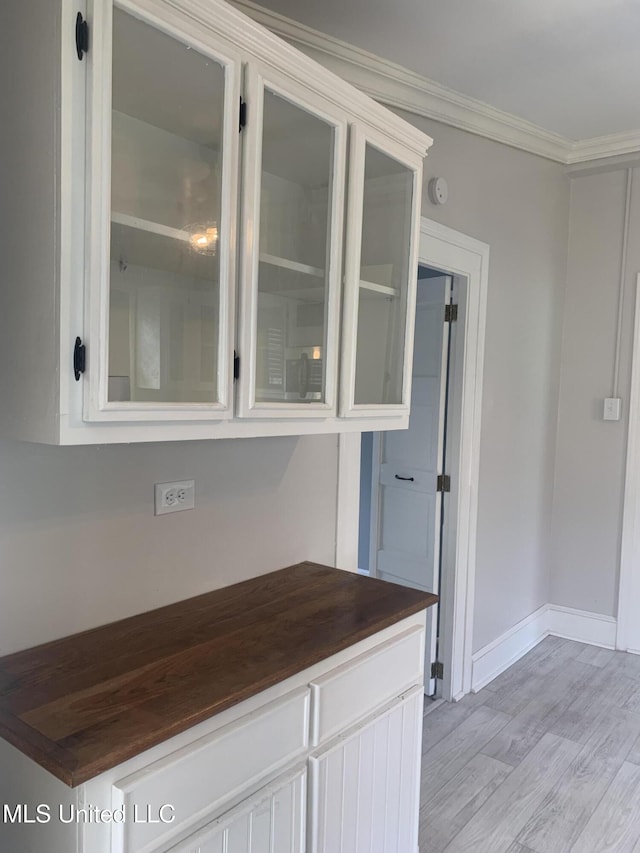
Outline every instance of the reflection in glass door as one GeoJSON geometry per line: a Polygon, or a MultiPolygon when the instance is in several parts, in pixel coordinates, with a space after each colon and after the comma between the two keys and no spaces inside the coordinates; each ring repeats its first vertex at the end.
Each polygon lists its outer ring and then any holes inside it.
{"type": "Polygon", "coordinates": [[[109,399],[154,402],[217,402],[217,351],[220,269],[217,245],[221,211],[220,166],[224,87],[224,67],[119,9],[114,9],[113,51],[109,393],[109,399]]]}
{"type": "Polygon", "coordinates": [[[250,101],[261,105],[252,115],[256,126],[247,137],[248,157],[256,166],[245,186],[245,202],[254,219],[252,256],[248,264],[251,271],[250,287],[253,299],[251,320],[245,315],[244,321],[253,325],[249,348],[254,362],[253,387],[244,386],[241,407],[242,415],[280,416],[287,411],[302,415],[306,409],[332,409],[335,405],[335,352],[338,300],[341,229],[340,194],[335,190],[342,180],[344,165],[344,126],[295,97],[260,82],[255,75],[250,101]]]}
{"type": "Polygon", "coordinates": [[[408,410],[409,364],[415,290],[415,257],[412,236],[417,224],[417,178],[420,164],[410,165],[397,159],[385,150],[354,130],[352,144],[355,165],[350,178],[349,223],[354,241],[350,246],[346,264],[344,342],[342,415],[373,415],[394,410],[408,410]]]}
{"type": "Polygon", "coordinates": [[[206,419],[231,416],[231,328],[234,285],[235,182],[237,173],[237,112],[240,64],[234,50],[208,42],[202,50],[107,2],[94,9],[96,41],[92,55],[89,156],[91,189],[89,258],[91,327],[93,339],[100,342],[100,357],[89,358],[90,400],[84,416],[100,420],[206,419]]]}

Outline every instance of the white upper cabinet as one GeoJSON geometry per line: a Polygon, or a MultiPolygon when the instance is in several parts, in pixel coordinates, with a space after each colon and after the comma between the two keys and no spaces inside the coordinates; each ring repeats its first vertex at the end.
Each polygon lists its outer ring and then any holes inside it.
{"type": "Polygon", "coordinates": [[[5,84],[2,95],[3,114],[17,117],[0,139],[0,153],[14,205],[10,222],[0,238],[7,282],[0,293],[0,429],[4,435],[58,444],[130,442],[403,428],[408,422],[416,272],[416,251],[422,160],[432,140],[225,3],[224,0],[38,0],[6,0],[8,45],[0,60],[3,80],[19,79],[27,101],[5,84]]]}

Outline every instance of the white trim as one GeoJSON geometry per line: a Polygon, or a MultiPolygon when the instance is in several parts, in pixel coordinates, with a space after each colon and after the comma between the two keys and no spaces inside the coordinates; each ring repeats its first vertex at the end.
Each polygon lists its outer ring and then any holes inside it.
{"type": "MultiPolygon", "coordinates": [[[[482,388],[489,252],[488,245],[423,217],[420,224],[418,262],[466,278],[467,292],[461,389],[459,457],[456,461],[458,481],[467,487],[458,489],[457,504],[453,509],[457,522],[451,526],[453,540],[450,544],[456,555],[455,578],[451,589],[446,589],[443,597],[446,605],[444,618],[447,625],[444,651],[445,679],[443,690],[446,699],[458,698],[471,690],[473,609],[475,577],[477,512],[482,388]]],[[[347,462],[342,454],[355,455],[359,466],[360,442],[347,449],[341,436],[338,490],[337,540],[340,544],[336,558],[341,567],[355,569],[357,564],[359,493],[352,480],[356,462],[354,458],[347,462]],[[352,564],[344,563],[344,555],[354,555],[352,564]]]]}
{"type": "Polygon", "coordinates": [[[472,689],[474,693],[479,691],[521,658],[546,637],[550,635],[604,648],[613,649],[615,645],[616,619],[609,616],[551,604],[545,604],[505,632],[499,637],[473,654],[473,666],[472,689]]]}
{"type": "Polygon", "coordinates": [[[457,92],[396,64],[264,8],[248,0],[232,0],[233,5],[362,91],[385,105],[395,107],[567,165],[640,151],[640,130],[624,132],[581,140],[575,140],[547,130],[524,119],[457,92]]]}
{"type": "Polygon", "coordinates": [[[339,433],[338,438],[338,471],[336,513],[336,536],[335,567],[358,573],[358,541],[359,519],[361,432],[352,433],[339,433]]]}
{"type": "Polygon", "coordinates": [[[610,649],[615,649],[617,620],[613,617],[586,611],[549,604],[549,613],[548,630],[551,635],[610,649]]]}
{"type": "Polygon", "coordinates": [[[515,625],[495,640],[485,646],[473,655],[473,666],[472,689],[474,693],[479,691],[522,657],[548,635],[548,605],[544,605],[515,625]]]}
{"type": "Polygon", "coordinates": [[[640,580],[637,569],[640,557],[640,357],[640,273],[636,280],[635,314],[629,413],[621,542],[618,612],[618,627],[615,647],[622,650],[640,650],[640,632],[637,627],[637,603],[640,599],[640,580]]]}

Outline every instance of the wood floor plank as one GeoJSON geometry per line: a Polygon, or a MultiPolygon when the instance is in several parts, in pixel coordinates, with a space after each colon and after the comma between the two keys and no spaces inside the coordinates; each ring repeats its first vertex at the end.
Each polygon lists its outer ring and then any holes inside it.
{"type": "Polygon", "coordinates": [[[561,717],[550,727],[550,731],[558,736],[584,744],[590,739],[596,729],[602,725],[601,712],[603,708],[622,708],[633,695],[636,689],[633,680],[616,671],[609,671],[593,668],[594,676],[590,683],[577,693],[574,700],[561,717]]]}
{"type": "Polygon", "coordinates": [[[559,720],[574,700],[574,689],[577,684],[583,685],[589,678],[590,667],[575,660],[568,662],[564,669],[546,680],[545,686],[483,749],[483,753],[513,766],[517,766],[551,726],[559,720]]]}
{"type": "Polygon", "coordinates": [[[517,839],[538,853],[565,853],[569,851],[618,772],[635,740],[640,734],[640,716],[622,711],[605,709],[601,715],[601,723],[555,788],[550,792],[517,839]]]}
{"type": "Polygon", "coordinates": [[[422,749],[423,753],[429,750],[455,729],[459,725],[472,715],[475,710],[486,702],[490,695],[488,691],[482,691],[475,694],[469,694],[458,702],[446,703],[425,717],[423,725],[423,736],[422,749]]]}
{"type": "Polygon", "coordinates": [[[571,849],[571,853],[633,853],[640,838],[640,767],[625,761],[619,771],[571,849]]]}
{"type": "Polygon", "coordinates": [[[599,668],[603,668],[612,664],[615,659],[616,652],[611,650],[589,645],[581,653],[576,659],[580,662],[590,664],[599,668]]]}
{"type": "Polygon", "coordinates": [[[499,675],[485,688],[494,691],[507,686],[514,687],[522,683],[526,678],[527,673],[533,668],[538,661],[547,656],[553,651],[566,645],[568,641],[563,639],[549,636],[539,643],[512,666],[499,675]]]}
{"type": "Polygon", "coordinates": [[[627,762],[635,764],[640,766],[640,735],[634,743],[626,759],[627,762]]]}
{"type": "Polygon", "coordinates": [[[429,853],[441,853],[452,839],[465,825],[504,780],[511,771],[511,767],[482,754],[478,754],[469,761],[429,802],[420,809],[420,849],[429,853]]]}
{"type": "Polygon", "coordinates": [[[482,748],[502,728],[510,721],[511,717],[501,712],[490,709],[483,705],[479,707],[447,736],[423,754],[422,765],[421,804],[427,805],[446,783],[450,781],[482,748]]]}
{"type": "Polygon", "coordinates": [[[445,853],[506,853],[516,840],[524,826],[565,772],[580,750],[578,744],[547,733],[520,764],[505,780],[447,847],[445,853]]]}

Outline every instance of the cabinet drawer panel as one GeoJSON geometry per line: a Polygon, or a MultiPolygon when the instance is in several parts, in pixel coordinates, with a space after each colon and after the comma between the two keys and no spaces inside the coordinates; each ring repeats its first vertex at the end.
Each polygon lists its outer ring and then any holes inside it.
{"type": "Polygon", "coordinates": [[[369,651],[348,663],[311,682],[312,700],[312,744],[316,746],[412,686],[423,684],[424,650],[425,636],[422,627],[415,627],[369,651]]]}
{"type": "Polygon", "coordinates": [[[112,790],[113,808],[125,807],[126,821],[113,829],[112,853],[146,853],[179,834],[209,813],[213,816],[226,803],[238,797],[241,792],[305,752],[308,746],[309,716],[309,692],[306,688],[294,692],[252,713],[134,774],[115,783],[112,790]],[[135,818],[158,817],[163,805],[165,817],[175,816],[172,822],[136,822],[135,818]]]}
{"type": "Polygon", "coordinates": [[[305,847],[306,769],[302,768],[296,772],[278,780],[198,832],[171,849],[168,853],[303,853],[305,847]]]}

